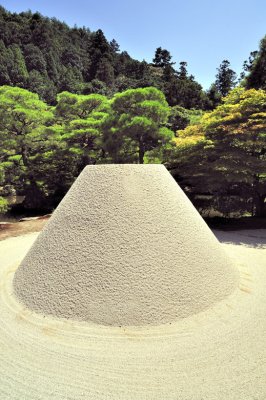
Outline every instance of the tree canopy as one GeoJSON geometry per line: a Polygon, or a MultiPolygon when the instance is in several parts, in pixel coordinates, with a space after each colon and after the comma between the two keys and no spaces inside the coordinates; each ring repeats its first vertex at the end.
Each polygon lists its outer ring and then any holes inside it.
{"type": "Polygon", "coordinates": [[[237,75],[236,74],[230,67],[230,62],[227,60],[223,60],[221,64],[217,70],[217,72],[215,84],[217,90],[222,97],[226,96],[233,88],[236,84],[236,79],[237,75]]]}
{"type": "MultiPolygon", "coordinates": [[[[224,214],[233,210],[241,214],[248,212],[257,215],[265,215],[266,177],[265,163],[266,123],[266,36],[262,39],[259,49],[251,53],[236,88],[236,74],[232,69],[229,61],[225,59],[218,68],[215,81],[206,92],[190,73],[186,60],[175,64],[168,49],[156,47],[153,62],[139,61],[132,58],[126,51],[122,51],[115,39],[108,41],[101,29],[94,32],[85,27],[70,27],[66,24],[30,11],[19,13],[10,13],[0,6],[0,196],[11,190],[25,196],[24,207],[34,208],[55,207],[85,165],[100,163],[139,163],[158,162],[166,165],[196,204],[206,208],[213,207],[224,214]]],[[[0,212],[7,209],[6,201],[0,197],[0,212]]]]}
{"type": "Polygon", "coordinates": [[[142,89],[128,90],[122,93],[116,94],[111,102],[111,112],[104,124],[104,138],[106,149],[112,156],[116,162],[125,162],[134,161],[137,157],[139,163],[144,163],[145,152],[150,151],[166,142],[173,136],[173,132],[169,130],[166,126],[167,121],[170,110],[162,92],[155,88],[151,87],[142,89]]]}
{"type": "Polygon", "coordinates": [[[27,195],[24,203],[27,207],[36,208],[41,208],[45,205],[50,206],[60,200],[75,178],[86,165],[104,162],[144,162],[146,153],[161,146],[174,135],[167,127],[168,117],[170,110],[163,93],[155,88],[131,89],[115,95],[111,100],[104,96],[98,94],[80,95],[67,92],[60,93],[57,97],[57,104],[53,107],[40,100],[38,95],[17,87],[1,86],[0,94],[0,186],[12,187],[19,193],[27,195]]]}
{"type": "Polygon", "coordinates": [[[44,17],[40,14],[29,11],[21,13],[10,13],[0,6],[0,85],[12,85],[27,89],[38,94],[41,99],[52,105],[56,105],[56,97],[58,93],[66,91],[78,94],[101,94],[111,98],[114,94],[128,89],[143,88],[153,86],[163,91],[169,104],[182,106],[188,108],[204,108],[208,107],[206,94],[192,76],[188,76],[186,62],[181,62],[179,72],[173,68],[174,64],[169,50],[158,47],[155,52],[153,63],[135,60],[125,51],[120,51],[119,45],[114,38],[109,42],[100,28],[94,33],[87,28],[70,27],[54,18],[44,17]],[[170,73],[171,79],[167,81],[170,73]]]}
{"type": "Polygon", "coordinates": [[[205,200],[205,208],[213,207],[223,213],[234,210],[241,213],[248,212],[258,215],[265,215],[266,177],[265,163],[266,145],[266,94],[264,90],[237,88],[230,92],[216,109],[210,112],[168,105],[163,93],[154,87],[131,89],[116,94],[110,99],[103,95],[95,94],[82,95],[64,92],[58,95],[56,106],[50,106],[39,99],[38,95],[18,87],[2,86],[0,92],[0,185],[6,189],[11,188],[26,196],[24,205],[31,208],[53,207],[61,199],[75,178],[86,165],[98,163],[132,163],[163,162],[171,169],[173,174],[199,208],[205,200]]]}
{"type": "Polygon", "coordinates": [[[37,95],[26,90],[16,87],[2,86],[0,89],[0,141],[1,145],[0,154],[0,168],[3,171],[4,181],[14,185],[19,188],[23,187],[28,187],[28,194],[30,197],[32,193],[39,194],[37,179],[34,170],[35,161],[40,155],[44,149],[46,143],[49,139],[44,129],[45,125],[50,123],[53,118],[53,114],[49,106],[40,100],[37,95]]]}
{"type": "Polygon", "coordinates": [[[255,51],[250,54],[249,62],[245,62],[244,67],[245,71],[249,74],[246,76],[245,83],[247,88],[266,89],[266,35],[260,43],[259,51],[255,51]]]}
{"type": "Polygon", "coordinates": [[[266,91],[253,89],[246,91],[242,88],[237,88],[230,93],[214,111],[204,115],[198,124],[188,126],[184,131],[179,131],[179,135],[175,140],[175,144],[171,152],[166,155],[169,164],[178,178],[191,194],[207,194],[215,197],[217,208],[223,209],[222,201],[227,202],[230,196],[239,196],[247,209],[249,203],[255,215],[265,215],[266,180],[266,91]]]}

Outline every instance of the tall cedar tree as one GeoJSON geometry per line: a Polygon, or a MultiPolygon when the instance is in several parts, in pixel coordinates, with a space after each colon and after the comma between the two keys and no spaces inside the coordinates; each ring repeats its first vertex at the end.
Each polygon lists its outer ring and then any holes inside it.
{"type": "Polygon", "coordinates": [[[215,84],[218,91],[221,95],[223,97],[225,97],[233,88],[236,84],[236,80],[237,76],[235,72],[230,68],[230,62],[227,60],[223,60],[221,64],[217,70],[219,72],[217,72],[215,84]]]}

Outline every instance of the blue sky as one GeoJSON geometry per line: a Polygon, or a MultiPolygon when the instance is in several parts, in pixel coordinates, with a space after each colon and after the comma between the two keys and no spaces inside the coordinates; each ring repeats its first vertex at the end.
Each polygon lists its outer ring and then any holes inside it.
{"type": "Polygon", "coordinates": [[[169,50],[177,64],[181,61],[187,61],[189,71],[206,90],[215,79],[216,69],[223,59],[228,59],[231,63],[232,68],[238,73],[241,71],[244,60],[248,58],[250,51],[258,49],[259,41],[266,33],[266,0],[260,0],[166,0],[162,1],[154,0],[97,0],[18,0],[0,0],[0,4],[9,11],[18,12],[27,10],[38,11],[44,15],[64,21],[70,25],[86,26],[92,30],[102,29],[108,40],[115,38],[120,45],[120,50],[126,50],[133,57],[140,60],[152,61],[156,47],[160,46],[169,50]]]}

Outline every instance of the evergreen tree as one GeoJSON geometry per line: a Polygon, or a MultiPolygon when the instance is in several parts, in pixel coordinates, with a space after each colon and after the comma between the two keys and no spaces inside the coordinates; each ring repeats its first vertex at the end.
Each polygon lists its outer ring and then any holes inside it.
{"type": "Polygon", "coordinates": [[[0,41],[0,85],[9,85],[11,82],[10,75],[9,77],[8,58],[8,52],[3,41],[1,39],[0,41]]]}
{"type": "Polygon", "coordinates": [[[64,50],[61,57],[62,64],[67,67],[75,67],[81,71],[83,71],[83,67],[81,57],[79,53],[79,51],[75,46],[71,44],[65,49],[64,50]]]}
{"type": "Polygon", "coordinates": [[[80,71],[77,67],[73,67],[69,66],[67,67],[63,67],[59,81],[58,87],[60,92],[65,91],[69,91],[73,93],[81,93],[83,86],[83,84],[82,86],[83,80],[82,75],[80,71]]]}
{"type": "Polygon", "coordinates": [[[118,53],[120,49],[120,47],[118,43],[115,39],[112,39],[112,41],[110,43],[111,48],[113,52],[118,53]]]}
{"type": "Polygon", "coordinates": [[[24,87],[28,78],[28,72],[23,54],[19,46],[14,44],[10,46],[10,54],[11,56],[9,68],[9,75],[12,82],[14,84],[21,87],[24,87]]]}
{"type": "Polygon", "coordinates": [[[29,72],[33,70],[37,71],[41,74],[46,74],[47,68],[46,60],[45,59],[40,49],[36,46],[32,44],[28,44],[24,47],[23,51],[26,65],[29,72]]]}
{"type": "Polygon", "coordinates": [[[52,114],[48,106],[43,102],[39,100],[38,95],[31,93],[25,89],[2,86],[0,89],[0,140],[1,144],[0,151],[0,169],[4,170],[5,178],[5,183],[11,184],[26,191],[26,201],[37,207],[44,198],[38,183],[38,168],[34,169],[35,161],[35,157],[42,153],[43,149],[43,144],[47,139],[43,132],[43,127],[48,121],[52,120],[52,114]]]}
{"type": "Polygon", "coordinates": [[[207,95],[207,99],[206,108],[210,110],[212,110],[218,106],[221,102],[221,99],[222,97],[215,84],[212,84],[206,94],[207,95]]]}
{"type": "Polygon", "coordinates": [[[107,58],[103,57],[100,62],[99,62],[97,71],[95,77],[97,79],[104,82],[109,86],[113,85],[114,81],[114,69],[107,58]]]}
{"type": "Polygon", "coordinates": [[[55,108],[55,115],[58,121],[69,123],[69,121],[79,119],[84,119],[88,117],[93,111],[102,111],[106,104],[106,100],[105,96],[100,95],[96,94],[92,95],[79,95],[67,92],[61,92],[57,97],[57,104],[55,108]]]}
{"type": "Polygon", "coordinates": [[[86,95],[89,94],[98,94],[111,97],[109,96],[113,93],[112,92],[108,86],[107,87],[106,83],[97,79],[93,79],[92,81],[84,85],[84,87],[81,93],[86,95]]]}
{"type": "Polygon", "coordinates": [[[137,162],[144,164],[146,152],[150,151],[169,141],[174,133],[165,127],[170,110],[162,92],[154,88],[144,88],[142,89],[132,89],[115,95],[111,103],[111,110],[108,117],[104,120],[103,127],[105,148],[111,156],[111,159],[116,162],[137,162]]]}
{"type": "Polygon", "coordinates": [[[218,91],[223,97],[227,95],[233,88],[236,84],[236,79],[237,75],[236,74],[230,67],[230,62],[227,60],[223,60],[221,64],[217,70],[218,71],[216,77],[215,85],[218,91]]]}
{"type": "Polygon", "coordinates": [[[56,53],[51,50],[49,50],[46,55],[47,71],[48,76],[53,82],[56,86],[57,86],[59,82],[60,71],[61,67],[58,60],[56,53]]]}
{"type": "Polygon", "coordinates": [[[169,51],[160,47],[158,47],[155,52],[155,56],[154,57],[153,62],[156,67],[163,67],[175,64],[174,62],[171,62],[172,56],[171,56],[169,51]]]}
{"type": "Polygon", "coordinates": [[[179,70],[177,74],[178,74],[179,79],[186,79],[188,78],[187,67],[187,62],[182,61],[181,63],[180,61],[180,66],[179,70]]]}
{"type": "Polygon", "coordinates": [[[104,155],[103,146],[103,138],[101,129],[102,121],[107,115],[109,108],[109,104],[106,97],[97,94],[85,95],[76,95],[68,92],[64,92],[58,95],[58,102],[55,109],[55,117],[56,115],[55,125],[48,128],[55,132],[60,132],[61,136],[60,141],[66,145],[62,147],[67,149],[66,156],[72,160],[75,160],[76,170],[78,175],[87,164],[94,164],[100,161],[104,155]]]}
{"type": "Polygon", "coordinates": [[[31,70],[29,74],[28,80],[25,86],[31,92],[39,94],[40,98],[50,104],[52,104],[53,103],[56,96],[56,92],[57,90],[54,84],[49,78],[47,75],[42,75],[39,71],[35,70],[31,70]]]}
{"type": "Polygon", "coordinates": [[[246,87],[249,88],[262,89],[266,90],[266,36],[260,41],[260,47],[258,52],[252,52],[249,60],[249,64],[247,63],[245,64],[245,68],[248,73],[246,80],[246,87]]]}
{"type": "MultiPolygon", "coordinates": [[[[171,55],[168,50],[160,48],[156,50],[154,64],[132,59],[126,51],[119,53],[119,44],[113,39],[109,44],[102,30],[92,32],[86,27],[80,28],[76,26],[72,28],[54,18],[43,17],[40,13],[33,13],[29,11],[18,14],[9,12],[1,8],[0,13],[0,84],[18,85],[37,93],[50,104],[56,104],[56,95],[63,90],[73,91],[75,93],[99,93],[111,96],[118,91],[134,88],[141,88],[153,86],[164,91],[170,104],[199,108],[204,106],[203,94],[197,82],[189,76],[185,76],[184,70],[179,70],[180,76],[174,69],[171,55]],[[47,84],[47,91],[43,86],[47,84]],[[186,99],[181,99],[185,94],[186,99]],[[167,75],[171,78],[167,81],[167,75]]],[[[184,62],[183,67],[187,69],[184,62]]]]}
{"type": "Polygon", "coordinates": [[[88,75],[90,79],[91,80],[96,78],[96,75],[101,63],[103,62],[103,59],[108,60],[110,63],[112,59],[112,50],[110,45],[104,35],[103,31],[99,29],[94,33],[91,35],[89,51],[91,62],[89,70],[88,75]]]}

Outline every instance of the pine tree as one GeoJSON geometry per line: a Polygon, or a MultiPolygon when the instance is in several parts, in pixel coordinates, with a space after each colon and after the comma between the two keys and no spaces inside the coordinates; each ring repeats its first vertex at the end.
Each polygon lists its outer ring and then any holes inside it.
{"type": "Polygon", "coordinates": [[[155,52],[155,56],[153,60],[154,65],[157,67],[164,67],[176,64],[173,62],[171,62],[172,57],[169,51],[165,49],[162,49],[162,47],[158,47],[155,52]]]}
{"type": "Polygon", "coordinates": [[[180,66],[179,70],[177,74],[178,74],[178,78],[181,79],[186,79],[188,78],[187,67],[187,62],[182,61],[181,63],[180,61],[180,66]]]}
{"type": "Polygon", "coordinates": [[[162,92],[157,89],[152,88],[135,89],[131,89],[115,95],[111,103],[111,109],[108,118],[105,119],[103,124],[104,142],[105,147],[114,162],[134,162],[145,163],[145,153],[161,146],[163,142],[166,143],[173,137],[173,132],[165,127],[170,110],[162,92]]]}
{"type": "Polygon", "coordinates": [[[120,49],[120,47],[118,43],[115,39],[112,39],[112,41],[110,43],[111,48],[113,52],[118,53],[120,49]]]}
{"type": "Polygon", "coordinates": [[[237,75],[236,74],[230,67],[230,62],[227,60],[223,60],[217,71],[215,84],[218,91],[223,97],[227,95],[232,88],[236,85],[236,79],[237,75]]]}

